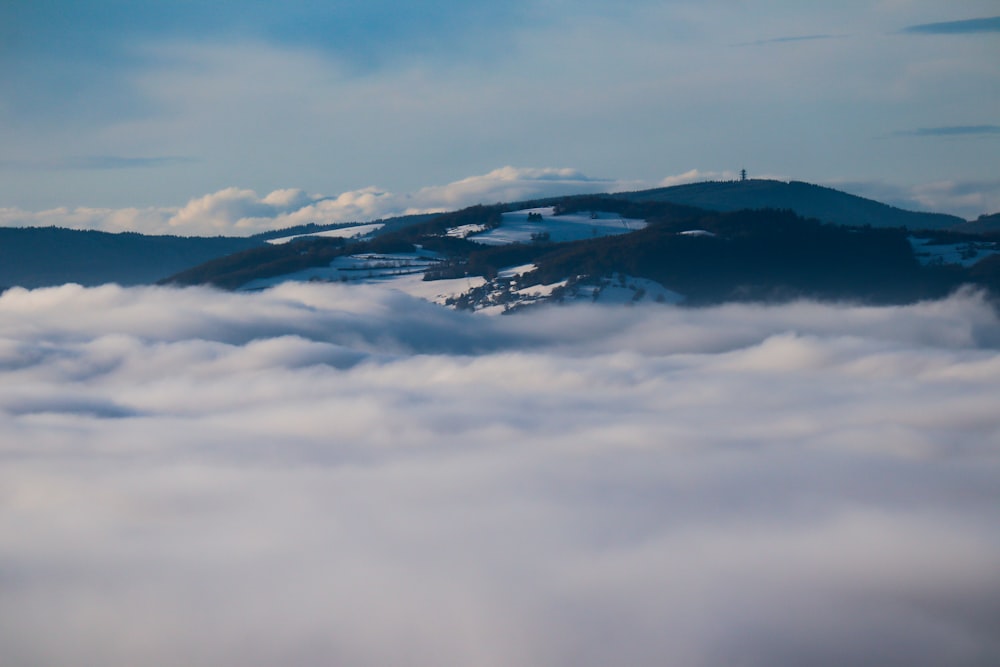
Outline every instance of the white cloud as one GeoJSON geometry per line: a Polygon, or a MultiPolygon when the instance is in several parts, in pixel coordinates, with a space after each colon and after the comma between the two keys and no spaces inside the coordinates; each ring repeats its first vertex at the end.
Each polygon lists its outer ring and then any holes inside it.
{"type": "Polygon", "coordinates": [[[868,308],[801,303],[769,307],[737,305],[709,309],[572,307],[544,309],[504,318],[478,318],[372,288],[290,284],[259,294],[118,287],[11,290],[0,296],[0,566],[0,644],[11,664],[349,664],[472,665],[735,664],[885,665],[988,664],[1000,658],[995,629],[1000,548],[992,537],[999,500],[1000,323],[995,312],[972,293],[906,307],[868,308]]]}
{"type": "Polygon", "coordinates": [[[181,229],[206,228],[218,231],[239,227],[242,220],[274,216],[277,212],[273,207],[269,206],[253,190],[243,190],[233,187],[192,200],[170,219],[171,226],[181,229]]]}
{"type": "Polygon", "coordinates": [[[312,195],[295,188],[277,190],[263,196],[252,190],[230,187],[192,199],[180,209],[167,207],[139,209],[56,208],[35,213],[13,208],[0,209],[0,226],[57,226],[108,231],[139,231],[150,234],[207,235],[247,235],[309,223],[324,224],[363,221],[403,214],[452,210],[479,203],[490,203],[548,196],[608,191],[617,187],[614,181],[589,178],[576,170],[565,168],[516,168],[508,166],[441,186],[425,187],[414,193],[394,194],[373,186],[342,193],[336,196],[312,195]]]}
{"type": "Polygon", "coordinates": [[[607,192],[615,187],[615,180],[589,178],[576,169],[566,168],[518,168],[508,166],[491,171],[484,175],[470,177],[442,186],[424,187],[411,196],[417,210],[432,208],[459,208],[477,203],[510,202],[547,196],[607,192]]]}
{"type": "Polygon", "coordinates": [[[77,229],[92,229],[117,232],[124,231],[134,231],[153,234],[163,232],[174,210],[162,208],[124,208],[120,209],[81,207],[74,208],[60,207],[36,212],[13,208],[0,208],[0,226],[15,227],[40,227],[53,226],[77,229]]]}
{"type": "Polygon", "coordinates": [[[971,182],[943,181],[919,185],[912,189],[914,199],[927,209],[959,212],[968,219],[975,219],[978,215],[1000,212],[1000,180],[971,182]]]}
{"type": "Polygon", "coordinates": [[[841,181],[829,182],[830,186],[906,209],[948,213],[972,220],[981,215],[1000,212],[1000,180],[970,180],[968,181],[938,181],[910,186],[904,186],[878,181],[861,182],[841,181]]]}
{"type": "Polygon", "coordinates": [[[724,180],[735,180],[738,176],[737,172],[727,171],[701,171],[696,168],[680,174],[666,177],[659,182],[658,187],[667,187],[703,181],[724,180]]]}
{"type": "Polygon", "coordinates": [[[287,189],[275,191],[261,198],[255,191],[229,188],[191,201],[170,218],[169,225],[175,232],[187,235],[205,235],[211,230],[218,234],[245,235],[309,223],[326,224],[367,220],[397,211],[393,195],[371,187],[356,191],[343,193],[336,197],[309,195],[298,189],[287,189]]]}

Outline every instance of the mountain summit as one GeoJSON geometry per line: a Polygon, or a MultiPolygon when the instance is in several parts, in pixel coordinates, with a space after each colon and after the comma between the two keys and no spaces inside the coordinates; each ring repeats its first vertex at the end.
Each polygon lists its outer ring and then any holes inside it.
{"type": "Polygon", "coordinates": [[[906,227],[912,229],[942,229],[965,223],[963,219],[948,214],[909,211],[830,188],[799,181],[786,182],[766,179],[751,179],[742,181],[709,181],[620,194],[619,196],[635,202],[667,202],[718,211],[734,211],[744,209],[790,209],[802,216],[840,225],[883,227],[906,227]]]}

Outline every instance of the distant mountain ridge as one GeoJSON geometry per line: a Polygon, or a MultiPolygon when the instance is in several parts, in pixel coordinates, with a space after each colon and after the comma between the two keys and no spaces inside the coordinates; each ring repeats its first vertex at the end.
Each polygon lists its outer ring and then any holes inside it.
{"type": "Polygon", "coordinates": [[[265,243],[257,238],[150,236],[129,232],[117,234],[90,230],[76,230],[54,227],[0,228],[0,287],[20,286],[30,288],[50,286],[73,282],[88,286],[114,282],[123,285],[151,284],[164,277],[220,256],[242,251],[265,243]]]}
{"type": "Polygon", "coordinates": [[[1000,266],[988,259],[1000,251],[995,237],[942,230],[909,230],[898,226],[840,225],[802,216],[786,207],[717,212],[669,202],[607,195],[575,195],[539,202],[477,206],[442,214],[427,221],[355,240],[305,236],[285,245],[270,245],[217,259],[174,276],[164,282],[181,285],[209,284],[228,289],[264,289],[288,280],[353,283],[375,282],[461,309],[507,312],[542,302],[597,298],[607,289],[632,290],[634,302],[657,292],[680,298],[694,306],[736,301],[778,301],[799,298],[877,303],[904,303],[941,297],[967,283],[1000,297],[1000,266]],[[626,233],[603,234],[609,221],[622,223],[626,233]],[[575,226],[580,234],[557,240],[566,226],[575,226]]]}
{"type": "Polygon", "coordinates": [[[967,222],[961,225],[956,226],[954,230],[962,233],[977,234],[996,232],[1000,232],[1000,213],[993,213],[995,214],[982,215],[976,220],[967,222]]]}
{"type": "MultiPolygon", "coordinates": [[[[132,232],[117,234],[56,228],[0,228],[0,287],[40,287],[74,282],[89,286],[111,282],[128,285],[175,281],[184,284],[210,283],[231,288],[258,277],[283,275],[297,268],[319,265],[345,253],[345,241],[311,236],[358,222],[326,225],[309,224],[248,237],[198,237],[148,236],[132,232]],[[304,243],[281,248],[268,243],[289,236],[301,236],[304,243]]],[[[462,222],[495,224],[501,212],[547,205],[580,211],[600,210],[616,212],[624,217],[653,221],[695,221],[708,215],[745,210],[793,211],[799,217],[856,228],[925,229],[984,233],[996,225],[995,216],[985,216],[972,224],[950,215],[907,211],[837,190],[801,182],[753,179],[744,181],[707,182],[608,195],[581,195],[549,198],[436,214],[409,215],[379,220],[383,227],[368,237],[367,248],[374,252],[393,252],[404,246],[427,245],[449,257],[471,252],[473,259],[481,255],[469,240],[440,237],[450,227],[462,222]]]]}
{"type": "Polygon", "coordinates": [[[709,181],[619,194],[615,195],[636,202],[654,201],[667,202],[717,211],[733,211],[745,209],[789,209],[802,216],[841,225],[883,227],[906,227],[912,229],[946,229],[967,222],[959,217],[945,214],[910,211],[826,187],[798,181],[787,182],[763,179],[749,179],[744,181],[709,181]]]}

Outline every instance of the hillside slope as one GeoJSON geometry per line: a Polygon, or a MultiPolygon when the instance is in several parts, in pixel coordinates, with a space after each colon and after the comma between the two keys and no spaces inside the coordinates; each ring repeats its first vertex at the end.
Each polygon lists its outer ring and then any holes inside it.
{"type": "Polygon", "coordinates": [[[915,257],[906,232],[900,229],[854,228],[807,220],[787,210],[763,210],[715,213],[697,220],[697,232],[682,231],[687,225],[656,224],[622,237],[593,240],[560,247],[533,260],[538,268],[529,278],[543,284],[581,275],[602,276],[618,273],[649,279],[687,296],[690,304],[705,304],[732,301],[781,301],[797,298],[855,301],[865,303],[907,303],[922,299],[942,297],[969,279],[959,267],[921,265],[915,257]]]}
{"type": "Polygon", "coordinates": [[[616,195],[636,202],[661,201],[719,211],[734,211],[744,209],[786,209],[794,211],[801,216],[841,225],[883,227],[906,227],[912,229],[942,229],[965,223],[960,217],[943,214],[908,211],[829,188],[798,181],[786,182],[772,180],[753,179],[745,181],[716,181],[695,183],[616,195]]]}
{"type": "MultiPolygon", "coordinates": [[[[166,282],[177,284],[210,284],[229,289],[262,289],[285,280],[329,281],[355,283],[374,282],[406,291],[432,294],[436,302],[472,310],[507,311],[537,302],[597,294],[601,285],[614,278],[652,293],[653,286],[680,296],[692,305],[742,301],[782,301],[799,298],[880,303],[905,303],[943,296],[967,282],[996,292],[996,265],[964,259],[975,245],[975,257],[988,257],[997,252],[996,242],[945,231],[912,232],[900,228],[850,227],[804,218],[789,210],[761,209],[714,213],[656,201],[634,202],[614,196],[567,196],[550,208],[509,211],[506,205],[469,207],[380,237],[364,240],[304,238],[285,245],[260,247],[219,259],[174,276],[166,282]],[[598,234],[598,223],[631,221],[623,234],[598,234]],[[586,233],[558,241],[559,229],[576,224],[586,233]],[[428,285],[416,291],[421,276],[428,285]],[[956,263],[949,258],[956,253],[963,259],[956,263]]],[[[643,298],[636,287],[634,299],[643,298]]]]}

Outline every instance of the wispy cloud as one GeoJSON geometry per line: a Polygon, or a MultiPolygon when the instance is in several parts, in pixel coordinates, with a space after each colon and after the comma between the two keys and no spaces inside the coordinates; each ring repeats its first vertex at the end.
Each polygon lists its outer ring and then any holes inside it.
{"type": "Polygon", "coordinates": [[[922,34],[935,35],[964,34],[990,32],[1000,32],[1000,16],[992,17],[914,25],[904,28],[901,32],[905,34],[922,34]]]}
{"type": "Polygon", "coordinates": [[[966,125],[942,126],[919,128],[911,130],[903,130],[895,133],[895,136],[938,137],[967,136],[995,135],[1000,134],[1000,126],[987,124],[985,125],[966,125]]]}
{"type": "Polygon", "coordinates": [[[432,50],[443,35],[460,42],[472,32],[508,29],[522,19],[531,3],[526,0],[513,0],[501,4],[479,0],[438,0],[420,5],[382,0],[318,4],[309,0],[290,0],[279,6],[264,2],[250,2],[238,7],[215,3],[176,3],[157,1],[136,5],[128,3],[109,5],[95,0],[55,0],[42,6],[21,1],[6,17],[18,38],[0,46],[8,53],[19,51],[30,53],[49,52],[71,59],[108,60],[121,54],[135,39],[223,39],[237,35],[277,43],[303,45],[362,60],[398,53],[403,46],[422,51],[432,50]]]}
{"type": "Polygon", "coordinates": [[[0,645],[9,664],[171,665],[203,661],[222,667],[287,664],[408,665],[705,665],[864,664],[877,654],[880,665],[996,664],[1000,654],[995,625],[1000,544],[993,538],[1000,495],[998,315],[974,294],[894,309],[804,303],[700,309],[580,306],[491,319],[450,311],[385,290],[291,283],[259,294],[118,287],[9,290],[0,297],[0,557],[0,645]]]}
{"type": "Polygon", "coordinates": [[[789,36],[772,38],[740,43],[735,46],[758,46],[772,44],[792,43],[797,42],[813,41],[835,39],[840,39],[846,37],[846,35],[826,34],[815,34],[813,35],[789,36]]]}

